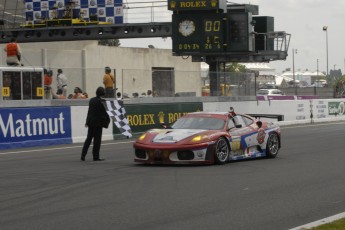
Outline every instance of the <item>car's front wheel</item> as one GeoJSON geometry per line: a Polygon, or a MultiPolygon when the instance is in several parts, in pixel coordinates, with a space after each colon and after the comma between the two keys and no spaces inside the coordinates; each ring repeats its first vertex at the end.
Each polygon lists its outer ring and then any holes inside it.
{"type": "Polygon", "coordinates": [[[225,138],[224,137],[220,137],[217,141],[216,145],[215,156],[215,163],[218,164],[223,164],[227,162],[229,157],[229,146],[225,138]]]}
{"type": "Polygon", "coordinates": [[[277,156],[279,149],[279,138],[277,133],[270,133],[269,137],[268,137],[266,149],[267,155],[267,157],[271,158],[275,158],[277,156]]]}

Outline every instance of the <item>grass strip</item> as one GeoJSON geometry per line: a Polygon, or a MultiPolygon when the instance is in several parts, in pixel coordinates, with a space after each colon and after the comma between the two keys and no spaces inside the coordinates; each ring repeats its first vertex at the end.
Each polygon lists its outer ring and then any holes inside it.
{"type": "Polygon", "coordinates": [[[320,226],[311,228],[310,230],[345,230],[345,218],[344,218],[333,222],[321,225],[320,226]]]}

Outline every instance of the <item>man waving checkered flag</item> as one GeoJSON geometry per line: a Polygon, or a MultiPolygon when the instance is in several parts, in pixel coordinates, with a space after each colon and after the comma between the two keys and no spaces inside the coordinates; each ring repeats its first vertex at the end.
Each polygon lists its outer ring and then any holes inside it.
{"type": "Polygon", "coordinates": [[[103,102],[103,104],[109,116],[114,122],[117,127],[118,129],[119,127],[120,132],[128,138],[132,137],[131,129],[129,125],[128,119],[126,117],[126,112],[124,106],[123,108],[123,103],[122,101],[114,100],[112,101],[107,101],[103,102]]]}

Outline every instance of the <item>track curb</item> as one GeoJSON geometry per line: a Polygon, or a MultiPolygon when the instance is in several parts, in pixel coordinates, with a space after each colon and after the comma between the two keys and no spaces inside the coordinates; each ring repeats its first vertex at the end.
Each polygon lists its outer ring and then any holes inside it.
{"type": "Polygon", "coordinates": [[[319,226],[325,224],[333,222],[340,219],[345,218],[345,212],[343,212],[329,217],[312,222],[301,226],[290,229],[288,230],[304,230],[319,226]]]}

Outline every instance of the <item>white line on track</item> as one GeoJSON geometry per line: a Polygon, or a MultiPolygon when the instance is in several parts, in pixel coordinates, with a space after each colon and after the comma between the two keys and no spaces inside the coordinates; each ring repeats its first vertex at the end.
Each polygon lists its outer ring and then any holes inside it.
{"type": "MultiPolygon", "coordinates": [[[[280,125],[280,127],[285,129],[288,128],[295,128],[310,127],[321,126],[332,125],[345,124],[345,122],[325,122],[323,123],[307,123],[298,125],[294,124],[288,124],[280,125]]],[[[278,124],[279,126],[279,123],[278,124]]]]}
{"type": "MultiPolygon", "coordinates": [[[[63,147],[57,148],[52,148],[38,149],[26,150],[18,151],[6,152],[0,153],[0,155],[5,155],[17,153],[37,152],[50,151],[56,150],[67,149],[81,148],[84,146],[80,145],[76,145],[78,146],[63,147]]],[[[132,141],[128,141],[126,142],[116,142],[106,143],[102,143],[102,146],[110,145],[125,144],[134,142],[132,141]]],[[[90,146],[92,146],[91,144],[90,146]]]]}

